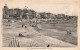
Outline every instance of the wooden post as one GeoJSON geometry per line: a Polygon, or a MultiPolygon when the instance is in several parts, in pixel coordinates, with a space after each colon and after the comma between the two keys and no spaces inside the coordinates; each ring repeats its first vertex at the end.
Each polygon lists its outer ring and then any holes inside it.
{"type": "Polygon", "coordinates": [[[17,41],[15,37],[14,37],[9,44],[9,47],[20,47],[20,44],[18,40],[17,41]]]}

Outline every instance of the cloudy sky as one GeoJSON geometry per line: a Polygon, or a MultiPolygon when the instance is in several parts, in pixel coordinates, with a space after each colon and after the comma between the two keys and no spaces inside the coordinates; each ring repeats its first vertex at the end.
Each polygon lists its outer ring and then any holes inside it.
{"type": "Polygon", "coordinates": [[[4,5],[7,4],[8,8],[21,8],[21,9],[25,8],[26,5],[28,8],[28,9],[32,9],[38,12],[50,12],[56,14],[61,14],[61,13],[69,15],[77,15],[77,6],[79,6],[75,3],[73,3],[78,1],[75,1],[73,2],[69,0],[65,1],[61,1],[63,0],[58,1],[54,0],[55,1],[51,0],[15,0],[17,1],[13,0],[8,0],[10,1],[6,1],[5,0],[4,5]]]}

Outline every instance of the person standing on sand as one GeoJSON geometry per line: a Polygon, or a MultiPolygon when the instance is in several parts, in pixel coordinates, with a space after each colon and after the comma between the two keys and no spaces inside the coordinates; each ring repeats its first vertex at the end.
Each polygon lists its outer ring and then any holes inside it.
{"type": "Polygon", "coordinates": [[[23,25],[22,23],[22,27],[23,29],[23,25]]]}

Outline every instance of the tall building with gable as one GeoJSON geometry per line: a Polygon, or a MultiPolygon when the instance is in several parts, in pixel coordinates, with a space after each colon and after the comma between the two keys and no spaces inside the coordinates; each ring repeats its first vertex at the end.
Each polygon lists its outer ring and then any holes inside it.
{"type": "Polygon", "coordinates": [[[6,3],[5,6],[3,8],[3,17],[4,19],[9,17],[8,12],[8,8],[6,3]]]}

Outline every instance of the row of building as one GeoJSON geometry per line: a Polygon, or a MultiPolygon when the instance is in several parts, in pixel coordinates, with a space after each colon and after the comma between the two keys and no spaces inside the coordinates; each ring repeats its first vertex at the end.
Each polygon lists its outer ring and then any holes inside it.
{"type": "Polygon", "coordinates": [[[71,16],[63,14],[56,14],[48,13],[44,12],[38,13],[33,10],[29,9],[28,10],[26,6],[24,9],[15,8],[13,9],[9,9],[6,3],[5,6],[3,8],[3,19],[27,19],[27,18],[31,19],[35,18],[42,19],[61,19],[62,20],[67,19],[65,20],[73,19],[77,19],[77,16],[71,16]]]}
{"type": "Polygon", "coordinates": [[[11,9],[10,10],[6,4],[3,8],[3,19],[11,19],[16,18],[14,19],[19,19],[24,18],[22,19],[27,19],[27,15],[28,16],[31,18],[36,16],[36,12],[34,10],[28,9],[25,7],[23,10],[18,8],[11,9]]]}

